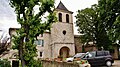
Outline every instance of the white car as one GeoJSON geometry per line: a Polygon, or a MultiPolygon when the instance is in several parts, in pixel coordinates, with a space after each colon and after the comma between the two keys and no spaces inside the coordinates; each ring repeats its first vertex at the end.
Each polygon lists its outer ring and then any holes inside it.
{"type": "Polygon", "coordinates": [[[75,58],[79,58],[83,56],[84,55],[86,54],[84,53],[78,53],[76,54],[72,57],[67,58],[66,61],[68,62],[72,62],[75,58]]]}

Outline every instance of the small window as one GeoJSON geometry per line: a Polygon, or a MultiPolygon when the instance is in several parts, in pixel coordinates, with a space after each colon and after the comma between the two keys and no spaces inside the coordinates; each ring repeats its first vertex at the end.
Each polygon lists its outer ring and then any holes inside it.
{"type": "Polygon", "coordinates": [[[62,15],[63,14],[59,13],[59,22],[62,22],[62,15]]]}
{"type": "Polygon", "coordinates": [[[66,14],[66,22],[69,23],[69,16],[70,15],[66,14]]]}
{"type": "Polygon", "coordinates": [[[64,29],[63,32],[64,36],[66,33],[66,31],[64,29]]]}
{"type": "Polygon", "coordinates": [[[40,39],[38,41],[38,45],[44,46],[44,40],[40,39]]]}
{"type": "Polygon", "coordinates": [[[40,52],[40,57],[44,56],[43,55],[43,52],[40,52]]]}
{"type": "Polygon", "coordinates": [[[38,40],[34,41],[34,44],[38,45],[38,41],[36,41],[38,40]]]}
{"type": "Polygon", "coordinates": [[[38,45],[44,46],[44,40],[40,39],[39,38],[36,42],[35,40],[35,44],[38,45]]]}

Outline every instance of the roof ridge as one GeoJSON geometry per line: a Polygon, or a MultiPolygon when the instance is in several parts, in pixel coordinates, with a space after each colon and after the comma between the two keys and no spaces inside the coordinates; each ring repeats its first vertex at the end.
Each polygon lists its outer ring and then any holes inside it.
{"type": "Polygon", "coordinates": [[[66,10],[64,11],[69,11],[64,5],[61,1],[60,2],[57,7],[57,9],[66,10]]]}

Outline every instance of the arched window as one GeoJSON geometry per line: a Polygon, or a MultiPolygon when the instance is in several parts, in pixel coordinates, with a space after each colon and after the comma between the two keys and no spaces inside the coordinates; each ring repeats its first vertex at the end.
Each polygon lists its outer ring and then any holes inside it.
{"type": "Polygon", "coordinates": [[[59,13],[59,22],[62,22],[62,15],[63,14],[59,13]]]}
{"type": "Polygon", "coordinates": [[[70,15],[66,14],[66,22],[69,23],[69,16],[70,15]]]}

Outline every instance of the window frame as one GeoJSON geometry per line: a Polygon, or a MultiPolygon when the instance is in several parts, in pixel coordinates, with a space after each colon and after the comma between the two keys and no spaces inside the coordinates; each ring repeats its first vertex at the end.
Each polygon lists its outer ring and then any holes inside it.
{"type": "Polygon", "coordinates": [[[66,22],[69,23],[69,14],[66,14],[66,22]]]}
{"type": "Polygon", "coordinates": [[[58,14],[59,18],[58,17],[60,23],[61,21],[62,23],[62,13],[60,13],[58,14]]]}
{"type": "Polygon", "coordinates": [[[43,52],[41,51],[40,50],[39,55],[40,58],[43,57],[43,52]]]}
{"type": "Polygon", "coordinates": [[[43,48],[44,44],[44,40],[43,39],[39,39],[35,41],[35,44],[39,46],[42,46],[43,48]]]}

